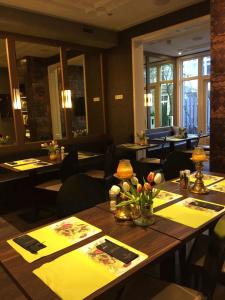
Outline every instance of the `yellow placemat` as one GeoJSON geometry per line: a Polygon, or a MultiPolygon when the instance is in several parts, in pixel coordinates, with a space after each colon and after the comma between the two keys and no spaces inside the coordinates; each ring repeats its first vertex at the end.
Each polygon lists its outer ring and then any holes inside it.
{"type": "MultiPolygon", "coordinates": [[[[223,177],[206,174],[202,174],[204,175],[203,179],[205,187],[206,186],[208,186],[223,179],[223,177]]],[[[192,173],[190,176],[190,182],[193,183],[194,183],[196,179],[195,177],[195,173],[192,173]]],[[[171,181],[174,182],[179,183],[180,179],[176,179],[174,180],[171,181]]]]}
{"type": "Polygon", "coordinates": [[[153,208],[155,208],[166,203],[170,202],[179,198],[183,196],[181,195],[170,192],[162,190],[161,190],[159,194],[158,193],[157,197],[153,199],[153,208]]]}
{"type": "Polygon", "coordinates": [[[79,219],[75,217],[71,217],[64,220],[31,232],[27,234],[47,246],[40,250],[39,250],[37,254],[33,254],[23,248],[13,241],[12,239],[7,241],[24,259],[30,263],[40,258],[56,252],[83,240],[102,231],[98,228],[79,219]]]}
{"type": "Polygon", "coordinates": [[[202,225],[210,220],[219,214],[221,214],[225,210],[224,206],[220,205],[224,209],[218,212],[211,210],[203,208],[196,207],[191,205],[190,202],[195,201],[210,203],[211,202],[204,201],[190,197],[171,205],[170,206],[155,213],[155,215],[157,215],[171,220],[182,224],[193,228],[196,228],[202,225]]]}
{"type": "Polygon", "coordinates": [[[28,164],[37,162],[41,161],[39,159],[31,158],[27,159],[19,160],[16,161],[8,162],[3,163],[6,165],[13,167],[25,164],[28,164]]]}
{"type": "Polygon", "coordinates": [[[33,169],[37,168],[44,167],[52,165],[52,163],[44,162],[40,161],[36,163],[30,163],[17,166],[13,166],[13,168],[20,171],[24,171],[33,169]]]}
{"type": "Polygon", "coordinates": [[[208,188],[208,189],[220,192],[225,193],[225,180],[223,180],[219,182],[214,184],[209,187],[208,188]]]}
{"type": "Polygon", "coordinates": [[[83,299],[88,296],[126,272],[146,259],[148,256],[141,252],[108,236],[105,236],[78,249],[68,253],[60,257],[49,263],[45,264],[32,272],[37,276],[62,299],[66,300],[77,299],[75,300],[83,299]],[[105,253],[97,249],[95,246],[105,242],[105,238],[139,255],[137,258],[127,265],[105,253]]]}

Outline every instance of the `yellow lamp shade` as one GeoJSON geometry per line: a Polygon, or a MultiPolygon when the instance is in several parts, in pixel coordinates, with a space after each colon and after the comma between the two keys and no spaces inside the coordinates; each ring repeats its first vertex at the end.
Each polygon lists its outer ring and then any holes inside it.
{"type": "Polygon", "coordinates": [[[192,160],[196,162],[203,161],[207,160],[206,154],[203,148],[201,147],[196,147],[193,151],[192,156],[192,160]]]}
{"type": "Polygon", "coordinates": [[[117,168],[117,173],[116,175],[120,178],[124,179],[132,177],[133,173],[133,169],[131,164],[130,161],[131,160],[123,159],[125,160],[120,160],[117,168]]]}

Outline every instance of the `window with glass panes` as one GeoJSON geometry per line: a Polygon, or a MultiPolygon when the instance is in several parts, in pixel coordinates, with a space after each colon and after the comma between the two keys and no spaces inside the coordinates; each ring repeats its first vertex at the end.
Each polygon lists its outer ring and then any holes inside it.
{"type": "Polygon", "coordinates": [[[181,103],[181,110],[180,108],[182,126],[186,128],[189,133],[197,133],[201,131],[209,133],[210,129],[210,62],[211,64],[210,56],[202,54],[182,59],[180,64],[181,76],[181,94],[180,92],[181,98],[180,105],[181,103]]]}
{"type": "Polygon", "coordinates": [[[149,99],[147,110],[148,128],[153,128],[161,126],[173,126],[173,108],[174,86],[174,66],[173,62],[167,61],[152,64],[147,61],[148,57],[147,56],[146,63],[146,67],[145,71],[146,87],[145,91],[148,95],[149,99]]]}

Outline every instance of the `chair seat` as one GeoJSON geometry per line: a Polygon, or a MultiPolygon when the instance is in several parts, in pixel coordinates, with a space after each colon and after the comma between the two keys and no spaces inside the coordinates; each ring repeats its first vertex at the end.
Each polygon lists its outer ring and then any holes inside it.
{"type": "Polygon", "coordinates": [[[138,278],[129,282],[125,287],[120,300],[128,300],[126,299],[133,300],[137,299],[146,300],[186,300],[203,300],[201,293],[192,289],[188,288],[172,283],[170,283],[156,279],[144,274],[140,274],[138,278]]]}
{"type": "Polygon", "coordinates": [[[140,162],[148,163],[161,164],[161,160],[158,158],[149,158],[148,157],[140,159],[140,162]]]}
{"type": "Polygon", "coordinates": [[[105,177],[105,173],[104,170],[90,170],[84,173],[85,174],[93,178],[102,179],[106,178],[105,177]]]}
{"type": "Polygon", "coordinates": [[[62,185],[62,182],[58,179],[53,179],[55,180],[51,180],[40,184],[35,187],[35,188],[40,189],[41,189],[57,192],[59,191],[62,185]]]}

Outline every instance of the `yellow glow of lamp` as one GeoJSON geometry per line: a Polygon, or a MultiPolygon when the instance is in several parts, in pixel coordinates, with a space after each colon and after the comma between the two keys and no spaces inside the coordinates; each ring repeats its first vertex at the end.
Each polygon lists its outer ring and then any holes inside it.
{"type": "Polygon", "coordinates": [[[122,159],[124,160],[120,160],[118,165],[117,170],[116,176],[120,178],[121,179],[127,179],[131,177],[132,177],[133,173],[133,169],[131,164],[130,161],[131,160],[122,159]]]}
{"type": "Polygon", "coordinates": [[[21,102],[20,92],[19,89],[15,88],[14,90],[13,88],[13,108],[16,110],[21,110],[22,107],[21,102]]]}
{"type": "Polygon", "coordinates": [[[71,92],[71,90],[62,90],[62,107],[65,108],[72,108],[71,92]]]}

